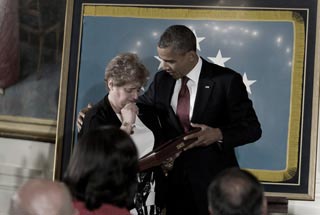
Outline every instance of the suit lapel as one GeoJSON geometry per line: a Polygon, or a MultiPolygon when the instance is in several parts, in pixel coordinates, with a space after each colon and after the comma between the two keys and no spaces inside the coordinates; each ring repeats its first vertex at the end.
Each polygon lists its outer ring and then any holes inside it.
{"type": "Polygon", "coordinates": [[[112,107],[108,99],[108,95],[106,95],[104,101],[105,105],[104,103],[103,109],[104,108],[106,113],[108,113],[108,115],[107,116],[109,121],[115,123],[113,124],[120,127],[122,123],[121,122],[115,112],[112,108],[112,107]]]}
{"type": "Polygon", "coordinates": [[[169,122],[171,122],[173,126],[178,130],[176,131],[183,132],[183,129],[174,111],[171,106],[171,100],[175,85],[176,81],[175,79],[174,79],[170,76],[166,82],[165,81],[166,85],[164,90],[167,91],[162,94],[168,96],[166,97],[165,98],[165,104],[166,104],[168,108],[168,112],[169,122]]]}
{"type": "Polygon", "coordinates": [[[164,95],[164,100],[166,105],[170,107],[171,107],[171,100],[173,93],[176,81],[176,80],[171,77],[172,76],[167,76],[167,78],[164,82],[165,84],[162,89],[165,92],[161,95],[164,95]]]}
{"type": "Polygon", "coordinates": [[[199,79],[197,93],[192,117],[191,122],[195,122],[203,116],[203,114],[206,108],[207,104],[214,89],[215,82],[214,81],[211,74],[209,74],[215,71],[209,71],[206,65],[207,63],[204,59],[199,79]]]}

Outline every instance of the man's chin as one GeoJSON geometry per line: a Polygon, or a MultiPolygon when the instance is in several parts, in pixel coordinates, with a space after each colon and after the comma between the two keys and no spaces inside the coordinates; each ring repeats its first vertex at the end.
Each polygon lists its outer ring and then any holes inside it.
{"type": "Polygon", "coordinates": [[[167,73],[171,76],[172,76],[172,78],[176,79],[176,80],[180,78],[181,78],[180,75],[175,72],[170,71],[166,70],[167,73]]]}
{"type": "Polygon", "coordinates": [[[180,78],[179,75],[173,73],[169,73],[172,77],[172,78],[176,79],[176,80],[180,78]]]}

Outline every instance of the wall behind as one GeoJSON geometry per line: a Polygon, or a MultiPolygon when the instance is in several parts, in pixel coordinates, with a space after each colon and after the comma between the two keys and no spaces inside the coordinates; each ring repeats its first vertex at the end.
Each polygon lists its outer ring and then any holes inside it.
{"type": "Polygon", "coordinates": [[[49,143],[38,142],[23,140],[0,138],[0,215],[7,215],[9,211],[10,201],[11,197],[15,191],[20,185],[26,181],[31,178],[52,178],[53,172],[54,145],[49,143]]]}

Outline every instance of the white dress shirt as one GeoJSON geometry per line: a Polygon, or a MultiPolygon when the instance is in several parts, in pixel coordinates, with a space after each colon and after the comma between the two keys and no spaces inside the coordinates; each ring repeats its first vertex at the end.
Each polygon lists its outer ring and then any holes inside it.
{"type": "MultiPolygon", "coordinates": [[[[151,130],[145,126],[138,116],[136,116],[135,126],[134,126],[133,130],[133,134],[130,135],[134,142],[138,152],[138,157],[140,158],[142,157],[153,150],[155,139],[153,134],[151,130]]],[[[122,122],[120,114],[117,114],[118,117],[121,122],[122,122]]]]}
{"type": "MultiPolygon", "coordinates": [[[[190,96],[190,110],[189,115],[190,121],[191,121],[193,113],[194,105],[196,97],[198,85],[199,78],[202,66],[202,60],[199,56],[198,58],[198,61],[194,68],[186,75],[189,79],[188,83],[187,81],[187,86],[189,90],[190,96]]],[[[178,96],[181,86],[181,78],[177,80],[175,85],[173,94],[171,100],[171,106],[175,112],[176,114],[178,96]]]]}

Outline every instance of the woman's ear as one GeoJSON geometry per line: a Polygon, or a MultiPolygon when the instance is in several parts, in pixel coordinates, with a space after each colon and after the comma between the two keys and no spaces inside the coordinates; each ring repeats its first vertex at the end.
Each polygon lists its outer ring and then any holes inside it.
{"type": "Polygon", "coordinates": [[[110,80],[107,80],[107,86],[109,90],[112,90],[113,86],[113,82],[112,79],[108,79],[110,80]]]}

